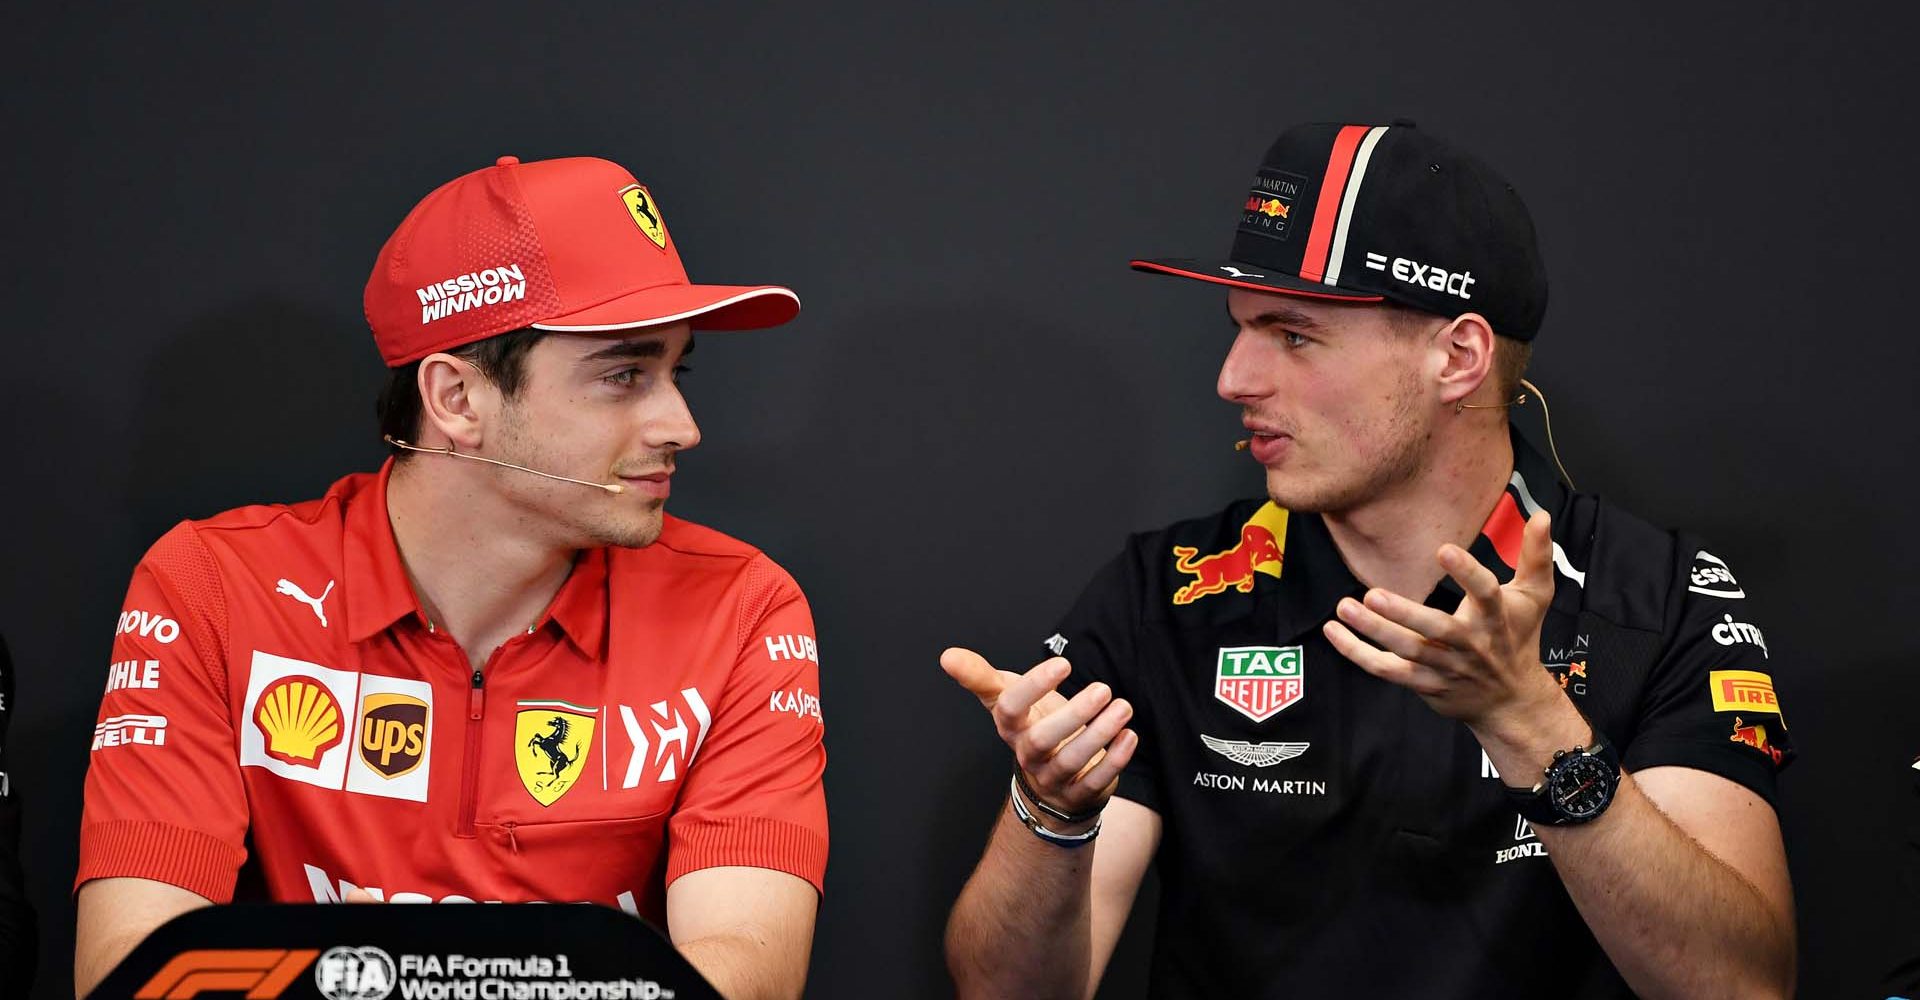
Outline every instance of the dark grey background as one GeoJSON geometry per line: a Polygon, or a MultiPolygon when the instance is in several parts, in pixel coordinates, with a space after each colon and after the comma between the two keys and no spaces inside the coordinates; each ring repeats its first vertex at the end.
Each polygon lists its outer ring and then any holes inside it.
{"type": "MultiPolygon", "coordinates": [[[[940,927],[1004,790],[1005,755],[977,707],[936,669],[939,648],[962,642],[1023,668],[1058,614],[1125,534],[1259,492],[1258,469],[1230,451],[1238,416],[1211,392],[1229,338],[1217,290],[1127,272],[1128,256],[1224,250],[1254,160],[1286,123],[1408,116],[1469,146],[1507,173],[1534,209],[1554,287],[1533,377],[1551,394],[1561,452],[1577,480],[1660,522],[1705,532],[1758,598],[1802,761],[1787,774],[1782,804],[1799,901],[1806,996],[1867,996],[1886,955],[1896,841],[1888,809],[1915,751],[1912,609],[1920,602],[1906,520],[1914,485],[1913,176],[1911,4],[1499,5],[1464,11],[1434,3],[923,5],[868,1],[847,5],[207,5],[12,5],[3,34],[5,355],[0,393],[9,447],[0,620],[21,669],[11,765],[29,804],[25,846],[46,931],[40,996],[67,995],[80,782],[118,605],[133,562],[168,524],[251,501],[304,499],[381,458],[370,411],[382,371],[359,312],[360,291],[376,248],[412,203],[437,184],[501,156],[608,155],[656,191],[696,280],[789,282],[807,303],[800,320],[777,333],[705,337],[690,388],[706,442],[684,462],[672,509],[762,545],[809,590],[823,647],[835,845],[810,986],[819,997],[941,995],[940,927]]],[[[1107,994],[1137,996],[1144,948],[1123,955],[1107,994]]]]}

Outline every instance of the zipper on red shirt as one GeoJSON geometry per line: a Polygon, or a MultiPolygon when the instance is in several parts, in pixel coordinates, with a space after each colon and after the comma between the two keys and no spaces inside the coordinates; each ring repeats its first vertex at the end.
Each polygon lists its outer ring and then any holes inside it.
{"type": "Polygon", "coordinates": [[[475,823],[477,787],[485,696],[483,671],[477,667],[472,673],[458,821],[456,831],[457,836],[470,838],[476,835],[475,823]]]}

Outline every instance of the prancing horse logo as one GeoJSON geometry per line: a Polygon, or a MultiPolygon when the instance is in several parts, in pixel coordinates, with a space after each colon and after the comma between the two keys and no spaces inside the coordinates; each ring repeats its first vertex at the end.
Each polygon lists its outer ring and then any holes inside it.
{"type": "Polygon", "coordinates": [[[656,205],[652,201],[649,193],[643,186],[636,184],[622,189],[619,193],[632,218],[638,226],[658,248],[665,250],[667,235],[656,205]]]}
{"type": "Polygon", "coordinates": [[[528,746],[546,755],[549,770],[536,773],[549,776],[548,786],[558,781],[566,769],[578,760],[578,745],[575,756],[569,758],[564,750],[564,744],[570,732],[569,724],[563,716],[553,716],[548,721],[552,731],[530,738],[528,746]]]}

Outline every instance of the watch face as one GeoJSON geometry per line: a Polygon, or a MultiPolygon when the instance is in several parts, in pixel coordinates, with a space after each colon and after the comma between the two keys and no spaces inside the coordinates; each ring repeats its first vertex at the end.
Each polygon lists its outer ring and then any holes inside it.
{"type": "Polygon", "coordinates": [[[1555,767],[1548,783],[1547,793],[1557,811],[1575,821],[1586,820],[1598,815],[1609,803],[1617,782],[1617,773],[1598,757],[1581,753],[1566,758],[1555,767]]]}

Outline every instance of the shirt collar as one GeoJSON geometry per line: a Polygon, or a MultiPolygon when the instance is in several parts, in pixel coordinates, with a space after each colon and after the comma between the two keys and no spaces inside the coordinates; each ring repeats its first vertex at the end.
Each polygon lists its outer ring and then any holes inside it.
{"type": "MultiPolygon", "coordinates": [[[[1294,638],[1332,618],[1334,608],[1342,597],[1362,595],[1364,588],[1347,567],[1320,514],[1295,514],[1289,519],[1279,598],[1279,631],[1283,640],[1294,638]]],[[[1518,560],[1525,520],[1535,511],[1545,509],[1555,517],[1554,530],[1558,534],[1568,493],[1551,464],[1516,431],[1511,429],[1515,468],[1507,485],[1467,550],[1504,584],[1512,579],[1518,560]]],[[[1450,576],[1443,576],[1432,594],[1424,596],[1427,603],[1451,612],[1465,595],[1450,576]]]]}
{"type": "Polygon", "coordinates": [[[536,628],[550,620],[558,626],[584,655],[597,662],[603,659],[607,620],[608,578],[608,551],[604,548],[592,548],[580,552],[569,575],[536,628]]]}
{"type": "MultiPolygon", "coordinates": [[[[412,588],[394,538],[387,506],[388,488],[395,461],[391,456],[369,483],[345,493],[345,544],[343,567],[348,639],[358,643],[381,633],[410,614],[425,626],[431,625],[412,588]]],[[[603,657],[606,631],[608,556],[604,547],[581,551],[568,577],[533,629],[552,621],[585,655],[597,660],[603,657]]]]}
{"type": "Polygon", "coordinates": [[[369,484],[347,496],[344,517],[345,524],[344,581],[348,640],[359,642],[378,634],[409,613],[417,615],[423,624],[427,619],[419,606],[400,559],[388,515],[387,494],[394,461],[390,456],[369,484]]]}

